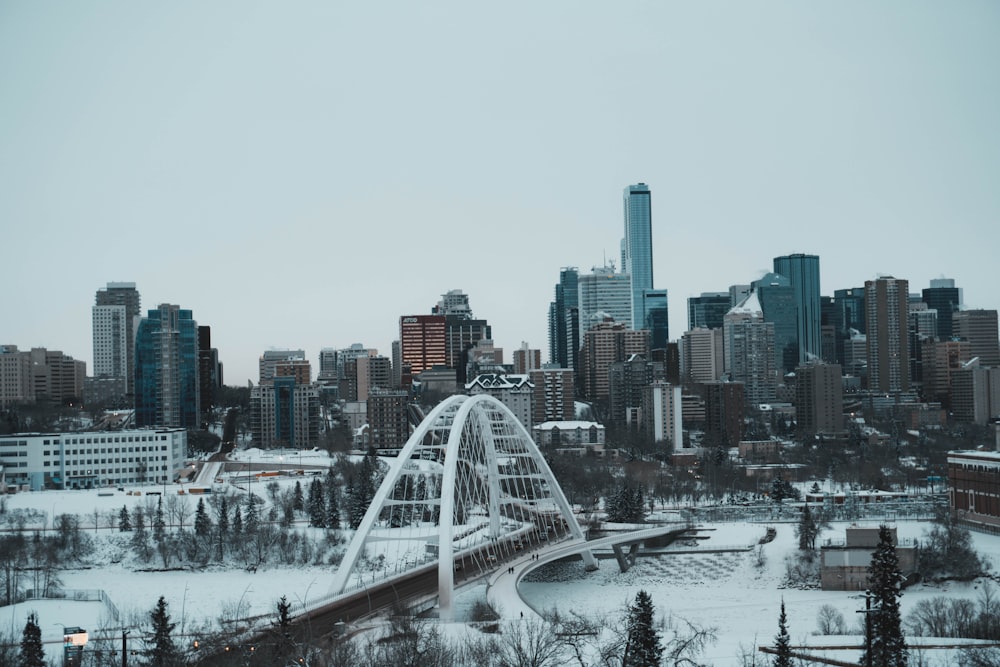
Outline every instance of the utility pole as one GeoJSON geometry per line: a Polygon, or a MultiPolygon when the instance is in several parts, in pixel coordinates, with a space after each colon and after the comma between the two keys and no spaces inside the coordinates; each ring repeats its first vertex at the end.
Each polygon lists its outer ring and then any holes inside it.
{"type": "Polygon", "coordinates": [[[129,632],[127,629],[123,629],[122,634],[122,667],[127,667],[127,639],[129,632]]]}

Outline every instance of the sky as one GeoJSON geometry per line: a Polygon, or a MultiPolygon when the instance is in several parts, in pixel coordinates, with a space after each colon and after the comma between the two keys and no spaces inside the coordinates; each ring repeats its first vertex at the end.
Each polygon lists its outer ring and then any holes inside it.
{"type": "Polygon", "coordinates": [[[257,379],[257,358],[269,348],[304,349],[316,368],[320,349],[361,343],[389,357],[402,315],[428,313],[446,290],[461,289],[507,355],[525,341],[547,354],[547,313],[561,266],[586,271],[620,255],[623,187],[644,181],[652,190],[654,286],[669,290],[672,339],[685,331],[687,297],[756,279],[772,268],[772,257],[797,252],[819,254],[824,295],[886,274],[909,280],[912,293],[939,277],[955,278],[968,307],[1000,308],[995,259],[1000,227],[1000,4],[987,0],[691,2],[331,3],[180,2],[151,4],[108,2],[0,2],[0,343],[60,350],[91,365],[93,293],[110,281],[136,282],[144,309],[170,302],[192,310],[199,324],[209,325],[230,385],[257,379]]]}

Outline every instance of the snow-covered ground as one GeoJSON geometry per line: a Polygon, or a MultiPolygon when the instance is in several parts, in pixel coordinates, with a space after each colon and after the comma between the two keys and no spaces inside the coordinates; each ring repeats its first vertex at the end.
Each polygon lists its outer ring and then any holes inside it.
{"type": "MultiPolygon", "coordinates": [[[[589,614],[618,614],[640,589],[650,592],[658,615],[668,615],[717,629],[718,641],[702,658],[721,667],[737,664],[741,651],[772,642],[778,628],[779,606],[785,600],[792,643],[807,644],[837,639],[815,637],[818,609],[827,603],[838,609],[853,630],[864,602],[857,593],[785,588],[786,558],[796,552],[795,524],[777,522],[775,540],[763,546],[761,566],[757,548],[725,553],[711,553],[713,548],[755,545],[764,534],[767,524],[704,524],[709,539],[700,542],[697,553],[674,553],[639,558],[634,568],[622,574],[614,560],[602,560],[600,570],[586,574],[581,567],[562,567],[552,581],[523,581],[519,591],[535,609],[557,609],[563,613],[582,610],[589,614]]],[[[16,494],[7,498],[7,509],[32,508],[48,517],[64,513],[78,513],[87,531],[98,536],[101,547],[93,568],[64,570],[60,575],[65,590],[102,590],[124,620],[143,622],[161,594],[165,597],[179,633],[195,638],[200,628],[223,617],[273,616],[277,600],[284,595],[293,605],[293,614],[328,595],[334,572],[330,566],[264,566],[254,572],[210,566],[203,570],[141,572],[127,559],[119,558],[125,547],[114,544],[125,537],[99,520],[95,530],[91,518],[96,510],[100,516],[156,498],[128,494],[128,489],[101,496],[98,491],[52,491],[16,494]]],[[[66,600],[38,600],[0,609],[0,633],[19,635],[29,611],[37,611],[45,641],[59,642],[63,626],[79,626],[92,630],[121,626],[110,619],[107,603],[66,600]]],[[[984,583],[919,585],[907,589],[901,601],[904,615],[920,600],[942,595],[976,599],[984,583]]],[[[976,548],[990,561],[995,572],[1000,564],[1000,537],[973,533],[976,548]]],[[[930,527],[926,522],[895,522],[900,538],[921,538],[930,527]]],[[[299,452],[265,456],[261,452],[242,453],[249,462],[299,462],[299,452]]],[[[482,584],[459,593],[456,603],[459,609],[471,599],[484,597],[482,584]]],[[[324,467],[330,463],[324,454],[302,453],[302,465],[324,467]]],[[[820,537],[842,537],[846,524],[836,523],[820,537]]],[[[280,486],[294,485],[294,478],[276,478],[280,486]]],[[[198,497],[180,496],[193,509],[198,497]]],[[[509,600],[509,608],[521,608],[519,601],[509,600]]],[[[859,637],[847,637],[842,643],[857,643],[859,637]]],[[[254,493],[266,498],[264,485],[258,490],[254,493]]],[[[294,530],[316,530],[299,525],[294,530]]],[[[837,659],[855,659],[842,653],[837,659]]],[[[176,485],[166,490],[176,495],[176,485]]]]}

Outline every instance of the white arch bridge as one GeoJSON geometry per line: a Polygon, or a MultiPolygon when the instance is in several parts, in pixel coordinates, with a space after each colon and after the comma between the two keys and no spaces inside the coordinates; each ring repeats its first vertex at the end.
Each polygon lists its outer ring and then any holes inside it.
{"type": "MultiPolygon", "coordinates": [[[[449,397],[430,412],[408,440],[382,482],[340,564],[330,592],[337,596],[393,586],[393,591],[409,578],[436,575],[439,612],[442,618],[450,617],[456,577],[464,579],[493,571],[525,549],[557,541],[586,539],[551,471],[528,432],[507,407],[489,395],[449,397]]],[[[581,552],[587,570],[598,567],[591,551],[581,552]]]]}

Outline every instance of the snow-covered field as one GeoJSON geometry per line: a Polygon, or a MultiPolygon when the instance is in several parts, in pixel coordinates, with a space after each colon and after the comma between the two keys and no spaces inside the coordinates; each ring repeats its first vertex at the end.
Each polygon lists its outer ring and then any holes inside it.
{"type": "MultiPolygon", "coordinates": [[[[767,524],[705,524],[708,539],[700,542],[698,554],[679,553],[639,558],[634,568],[622,574],[614,560],[602,560],[598,572],[584,573],[582,567],[563,568],[563,574],[545,582],[523,582],[519,590],[535,609],[557,609],[563,613],[583,610],[589,614],[618,614],[640,589],[651,593],[657,613],[716,628],[718,640],[701,659],[721,667],[738,664],[740,652],[773,642],[781,600],[786,603],[789,631],[795,644],[829,642],[837,638],[815,637],[818,609],[831,604],[843,615],[849,628],[855,628],[865,601],[856,593],[785,588],[786,558],[796,552],[795,524],[778,522],[776,538],[762,548],[763,565],[756,548],[730,553],[709,553],[713,548],[756,544],[767,528],[767,524]]],[[[295,567],[265,566],[254,572],[210,566],[203,570],[140,572],[130,560],[118,558],[124,547],[113,546],[123,535],[99,522],[96,531],[90,519],[96,510],[103,515],[150,499],[117,491],[110,496],[93,491],[20,493],[8,498],[8,509],[33,508],[49,516],[65,513],[77,513],[101,546],[92,568],[61,571],[63,587],[69,590],[103,590],[124,619],[143,622],[161,594],[165,597],[179,633],[195,638],[200,628],[223,617],[274,615],[276,602],[283,594],[293,605],[293,614],[327,596],[334,574],[330,566],[295,567]]],[[[44,641],[59,642],[63,626],[79,626],[92,630],[121,625],[112,621],[106,603],[66,600],[38,600],[0,609],[0,633],[19,635],[29,611],[38,612],[44,641]]],[[[904,615],[920,600],[942,595],[976,598],[984,582],[966,584],[918,585],[906,590],[901,602],[904,615]]],[[[989,560],[995,572],[1000,564],[1000,537],[973,533],[976,548],[989,560]]],[[[930,526],[926,522],[895,522],[900,538],[921,538],[930,526]]],[[[820,537],[842,537],[846,524],[836,523],[820,537]]],[[[303,454],[302,465],[323,465],[319,459],[303,454]]],[[[298,454],[282,455],[282,462],[299,461],[298,454]]],[[[184,495],[192,510],[198,498],[184,495]]],[[[846,637],[842,643],[858,643],[859,637],[846,637]]],[[[837,659],[851,660],[855,657],[841,653],[837,659]]],[[[287,477],[278,484],[295,484],[287,477]]],[[[254,464],[265,461],[261,456],[253,458],[254,464]]],[[[318,530],[296,525],[295,530],[318,530]]],[[[263,487],[256,493],[266,498],[263,487]]]]}

